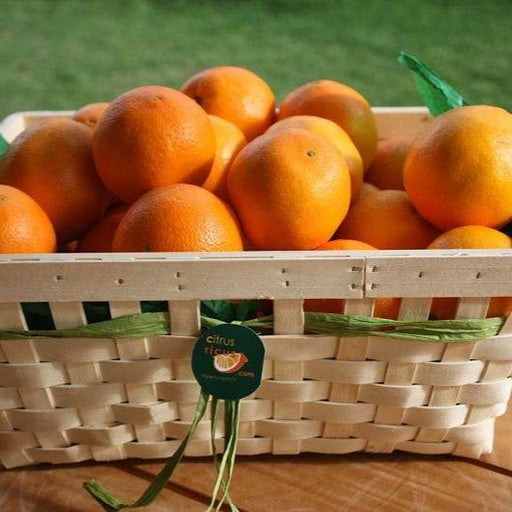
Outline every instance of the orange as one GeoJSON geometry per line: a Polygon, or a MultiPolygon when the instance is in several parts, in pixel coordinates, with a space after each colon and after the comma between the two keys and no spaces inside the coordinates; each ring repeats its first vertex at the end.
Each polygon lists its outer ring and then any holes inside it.
{"type": "Polygon", "coordinates": [[[482,226],[471,225],[473,226],[464,226],[452,229],[442,234],[433,241],[428,247],[428,249],[508,249],[512,248],[512,241],[510,237],[503,233],[494,229],[482,226]]]}
{"type": "Polygon", "coordinates": [[[365,181],[376,186],[381,189],[387,189],[404,190],[403,177],[403,169],[406,157],[413,140],[411,136],[402,135],[389,137],[379,140],[377,146],[377,150],[373,161],[365,174],[365,181]]]}
{"type": "Polygon", "coordinates": [[[404,180],[405,188],[416,207],[423,217],[444,231],[463,225],[479,225],[491,227],[499,227],[512,220],[512,115],[501,108],[486,106],[467,106],[453,109],[442,114],[424,128],[412,145],[404,166],[404,180]]]}
{"type": "Polygon", "coordinates": [[[352,207],[345,220],[336,233],[336,237],[360,240],[381,249],[424,249],[439,235],[439,231],[422,218],[418,213],[404,191],[392,190],[383,190],[362,196],[352,207]]]}
{"type": "Polygon", "coordinates": [[[357,200],[365,195],[381,190],[379,188],[369,183],[363,182],[362,186],[356,199],[357,200]]]}
{"type": "Polygon", "coordinates": [[[376,248],[366,243],[354,240],[338,239],[334,239],[316,248],[316,250],[372,250],[376,250],[376,248]]]}
{"type": "Polygon", "coordinates": [[[110,200],[110,194],[101,181],[96,172],[92,156],[91,145],[93,132],[83,124],[67,119],[54,119],[35,124],[29,127],[16,138],[6,152],[0,166],[0,182],[16,187],[31,196],[44,210],[52,222],[60,242],[72,241],[78,238],[102,217],[110,200]]]}
{"type": "Polygon", "coordinates": [[[181,88],[182,92],[191,97],[209,113],[215,115],[233,123],[243,132],[247,140],[251,140],[265,132],[275,119],[275,97],[267,83],[256,74],[244,68],[232,66],[221,66],[206,69],[192,76],[181,88]]]}
{"type": "MultiPolygon", "coordinates": [[[[345,303],[345,299],[306,299],[304,302],[304,311],[344,314],[345,303]]],[[[379,298],[375,300],[374,316],[380,318],[397,319],[401,301],[397,298],[379,298]]],[[[351,251],[378,250],[368,244],[354,240],[336,239],[326,243],[316,249],[319,250],[344,250],[351,251]]]]}
{"type": "Polygon", "coordinates": [[[294,129],[265,134],[250,142],[238,155],[229,172],[228,185],[231,203],[237,212],[246,235],[255,250],[311,250],[328,241],[347,212],[350,200],[350,178],[347,165],[343,157],[333,144],[310,131],[294,129]]]}
{"type": "Polygon", "coordinates": [[[332,121],[316,116],[292,116],[276,123],[270,127],[267,133],[272,133],[277,130],[287,130],[293,128],[299,128],[308,130],[330,141],[340,150],[346,161],[350,173],[351,183],[351,196],[353,200],[358,193],[363,183],[363,169],[362,160],[359,152],[350,138],[345,131],[332,121]]]}
{"type": "Polygon", "coordinates": [[[279,113],[279,119],[297,115],[312,115],[326,118],[333,121],[346,131],[359,151],[362,158],[364,168],[367,168],[373,159],[377,143],[377,129],[375,117],[368,102],[362,95],[352,88],[344,84],[329,80],[321,80],[308,83],[291,92],[282,102],[279,113]]]}
{"type": "Polygon", "coordinates": [[[159,86],[147,86],[132,90],[122,95],[113,101],[100,120],[94,132],[93,147],[94,157],[100,176],[109,189],[120,199],[127,203],[133,202],[143,194],[156,187],[182,182],[200,185],[204,182],[211,168],[215,153],[215,134],[211,123],[205,111],[188,97],[175,90],[159,86]]]}
{"type": "Polygon", "coordinates": [[[209,191],[191,184],[176,184],[151,190],[133,204],[123,218],[114,237],[113,248],[115,252],[171,251],[200,252],[223,251],[243,251],[242,236],[237,219],[229,206],[209,191]]]}
{"type": "Polygon", "coordinates": [[[93,129],[95,128],[99,120],[102,116],[108,107],[109,103],[102,102],[100,103],[93,103],[85,105],[75,112],[73,119],[88,126],[93,129]]]}
{"type": "Polygon", "coordinates": [[[209,115],[215,133],[216,145],[216,152],[212,167],[203,187],[216,195],[222,199],[229,202],[229,197],[227,183],[228,170],[236,156],[247,143],[245,136],[236,125],[216,116],[209,115]]]}
{"type": "Polygon", "coordinates": [[[71,253],[75,252],[78,245],[78,241],[76,240],[74,241],[68,242],[60,244],[57,248],[57,252],[62,253],[71,253]]]}
{"type": "Polygon", "coordinates": [[[82,252],[86,253],[95,252],[111,252],[113,239],[118,227],[128,208],[127,206],[123,206],[107,213],[105,217],[90,230],[80,239],[76,248],[75,247],[75,252],[82,252]]]}
{"type": "MultiPolygon", "coordinates": [[[[471,225],[455,228],[442,234],[429,245],[428,249],[508,249],[512,248],[512,239],[503,233],[487,227],[471,225]]],[[[455,317],[457,307],[458,299],[449,297],[450,298],[435,298],[432,303],[431,311],[434,316],[440,319],[449,319],[455,317]]],[[[512,310],[512,297],[494,297],[490,301],[487,317],[507,316],[512,310]]]]}
{"type": "Polygon", "coordinates": [[[56,237],[54,229],[48,217],[39,205],[28,195],[10,186],[0,185],[0,253],[4,254],[13,253],[50,253],[56,251],[56,237]]]}

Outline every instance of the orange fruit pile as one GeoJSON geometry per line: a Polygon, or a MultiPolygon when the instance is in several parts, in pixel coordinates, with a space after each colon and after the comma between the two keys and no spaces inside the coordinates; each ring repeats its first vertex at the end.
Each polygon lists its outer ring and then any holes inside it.
{"type": "MultiPolygon", "coordinates": [[[[32,124],[14,140],[0,162],[0,253],[70,251],[87,252],[293,250],[389,250],[512,249],[511,239],[499,230],[512,220],[512,114],[490,105],[454,108],[426,124],[415,138],[406,133],[378,139],[376,118],[366,98],[348,85],[327,79],[308,83],[290,92],[276,109],[275,93],[263,79],[250,70],[233,66],[218,66],[195,73],[179,90],[159,85],[144,86],[128,91],[108,103],[91,103],[79,109],[71,119],[54,119],[32,124]]],[[[457,299],[436,298],[431,311],[437,318],[452,318],[456,315],[457,299]]],[[[397,318],[401,300],[393,298],[376,299],[374,315],[397,318]]],[[[306,310],[343,312],[344,300],[306,300],[306,310]]],[[[503,314],[512,310],[511,298],[496,298],[490,301],[489,315],[503,314]]]]}

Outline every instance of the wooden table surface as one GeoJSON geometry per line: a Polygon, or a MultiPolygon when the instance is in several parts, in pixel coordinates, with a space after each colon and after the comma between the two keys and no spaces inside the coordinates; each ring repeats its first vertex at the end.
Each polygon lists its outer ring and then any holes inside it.
{"type": "MultiPolygon", "coordinates": [[[[512,409],[507,414],[497,420],[495,447],[493,453],[477,461],[445,456],[429,457],[397,453],[389,455],[354,454],[346,456],[320,456],[316,455],[239,457],[234,476],[232,495],[241,512],[366,512],[487,511],[491,512],[512,511],[512,409]]],[[[128,461],[104,464],[91,463],[72,466],[42,466],[0,472],[0,512],[101,512],[102,508],[82,488],[82,482],[94,476],[119,496],[128,500],[136,498],[162,466],[162,461],[154,462],[128,461]]],[[[213,464],[210,459],[185,459],[171,481],[154,504],[144,510],[151,512],[196,512],[205,511],[214,478],[213,464]]]]}

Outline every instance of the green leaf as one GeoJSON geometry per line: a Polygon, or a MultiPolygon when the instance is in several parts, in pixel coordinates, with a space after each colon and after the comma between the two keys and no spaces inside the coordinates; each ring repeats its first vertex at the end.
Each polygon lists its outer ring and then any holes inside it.
{"type": "Polygon", "coordinates": [[[262,309],[260,301],[255,300],[242,300],[236,307],[235,320],[242,321],[248,320],[256,317],[257,313],[262,309]]]}
{"type": "Polygon", "coordinates": [[[6,141],[4,137],[0,134],[0,162],[9,146],[8,142],[6,141]]]}
{"type": "Polygon", "coordinates": [[[447,82],[435,71],[415,57],[401,50],[398,60],[412,71],[414,80],[421,97],[423,101],[433,116],[437,116],[444,112],[457,107],[468,105],[467,101],[447,82]]]}
{"type": "Polygon", "coordinates": [[[236,305],[229,301],[225,300],[206,300],[201,302],[201,314],[208,317],[220,320],[224,322],[228,323],[236,319],[236,305]]]}

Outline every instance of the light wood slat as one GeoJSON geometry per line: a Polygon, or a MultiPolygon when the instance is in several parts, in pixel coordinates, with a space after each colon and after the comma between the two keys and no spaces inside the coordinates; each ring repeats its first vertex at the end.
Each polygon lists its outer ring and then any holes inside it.
{"type": "Polygon", "coordinates": [[[431,306],[432,299],[427,297],[428,298],[402,298],[398,317],[400,320],[417,321],[428,320],[431,306]]]}
{"type": "Polygon", "coordinates": [[[110,301],[109,304],[110,313],[112,318],[115,318],[127,315],[135,314],[141,312],[141,306],[140,301],[110,301]]]}
{"type": "Polygon", "coordinates": [[[512,334],[512,311],[506,319],[501,329],[500,334],[503,335],[508,335],[512,334]]]}
{"type": "Polygon", "coordinates": [[[420,132],[423,128],[431,122],[433,118],[425,107],[406,107],[402,110],[396,107],[373,107],[373,110],[376,115],[377,126],[379,137],[388,137],[396,135],[402,135],[406,133],[409,135],[415,135],[420,132]],[[402,112],[407,112],[407,116],[403,115],[402,112]]]}
{"type": "Polygon", "coordinates": [[[278,335],[283,334],[289,335],[300,334],[304,333],[304,322],[303,299],[289,299],[287,300],[274,300],[273,305],[274,334],[278,335]]]}
{"type": "Polygon", "coordinates": [[[483,297],[466,297],[458,301],[456,312],[456,318],[460,319],[481,318],[485,318],[488,310],[490,299],[483,297]]]}
{"type": "Polygon", "coordinates": [[[23,113],[16,113],[9,116],[2,121],[0,125],[0,133],[7,142],[10,143],[14,140],[14,138],[26,128],[26,118],[27,116],[23,113]]]}
{"type": "Polygon", "coordinates": [[[38,263],[17,261],[0,262],[0,302],[27,301],[122,301],[140,297],[146,300],[177,300],[243,298],[258,298],[265,297],[281,299],[324,297],[362,298],[362,291],[364,259],[351,259],[330,256],[326,257],[288,259],[266,258],[251,260],[230,258],[197,260],[191,257],[187,260],[124,261],[120,263],[119,258],[85,261],[70,260],[58,262],[42,261],[38,263]],[[352,268],[361,269],[355,272],[352,268]]]}
{"type": "MultiPolygon", "coordinates": [[[[417,133],[427,124],[433,119],[426,107],[372,107],[373,112],[376,114],[376,118],[378,131],[380,137],[388,137],[394,135],[402,135],[406,133],[413,135],[417,133]]],[[[3,120],[0,124],[0,132],[5,139],[10,142],[29,125],[49,117],[56,118],[70,118],[74,113],[74,111],[30,111],[26,112],[14,113],[3,120]]]]}
{"type": "Polygon", "coordinates": [[[169,304],[171,335],[197,336],[200,332],[201,328],[200,313],[200,302],[197,300],[192,300],[188,301],[170,301],[169,304]]]}
{"type": "Polygon", "coordinates": [[[26,321],[23,313],[22,308],[20,303],[14,303],[9,302],[5,303],[0,303],[0,329],[27,329],[26,321]]]}
{"type": "Polygon", "coordinates": [[[54,322],[57,329],[74,327],[87,324],[87,320],[82,302],[50,302],[49,305],[54,322]]]}
{"type": "Polygon", "coordinates": [[[443,256],[441,251],[425,251],[423,255],[413,256],[381,256],[367,255],[366,296],[371,297],[481,297],[512,296],[512,253],[502,251],[451,251],[451,255],[443,256]]]}

